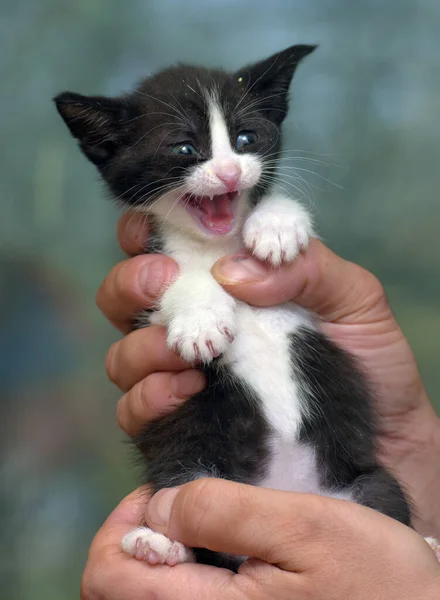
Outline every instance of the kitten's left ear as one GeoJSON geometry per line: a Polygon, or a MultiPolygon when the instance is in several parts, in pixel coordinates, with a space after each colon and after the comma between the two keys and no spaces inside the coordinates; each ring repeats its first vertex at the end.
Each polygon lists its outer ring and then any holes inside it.
{"type": "Polygon", "coordinates": [[[72,134],[78,140],[82,150],[92,163],[99,167],[104,167],[115,154],[122,143],[125,124],[129,121],[131,114],[130,107],[125,100],[94,96],[85,96],[65,91],[54,98],[57,109],[72,134]]]}
{"type": "Polygon", "coordinates": [[[302,59],[314,51],[318,47],[315,45],[294,45],[266,59],[240,70],[236,75],[238,83],[242,85],[244,90],[248,89],[250,94],[261,99],[261,106],[268,113],[271,119],[280,124],[286,115],[288,106],[288,92],[291,81],[298,65],[302,59]]]}

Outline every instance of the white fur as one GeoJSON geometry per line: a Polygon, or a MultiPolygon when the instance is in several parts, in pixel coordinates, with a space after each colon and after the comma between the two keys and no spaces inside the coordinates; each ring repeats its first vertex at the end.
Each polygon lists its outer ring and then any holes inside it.
{"type": "Polygon", "coordinates": [[[165,535],[155,532],[147,527],[137,527],[125,535],[122,540],[121,545],[122,549],[128,554],[135,557],[139,560],[143,560],[152,564],[167,564],[171,566],[182,563],[195,562],[193,553],[181,543],[169,540],[165,535]]]}
{"type": "Polygon", "coordinates": [[[193,194],[204,196],[212,196],[224,193],[228,191],[221,179],[215,173],[221,168],[225,161],[237,166],[241,173],[237,187],[239,191],[253,188],[261,177],[262,171],[262,162],[258,156],[250,154],[240,154],[234,151],[231,145],[228,129],[219,103],[215,96],[208,95],[208,104],[210,116],[211,148],[212,158],[201,165],[196,167],[186,179],[186,184],[193,194]]]}
{"type": "Polygon", "coordinates": [[[230,345],[222,361],[231,365],[232,371],[249,386],[250,392],[254,392],[261,399],[266,417],[273,428],[282,438],[292,441],[295,437],[303,415],[298,385],[293,376],[293,370],[290,362],[289,341],[288,334],[293,333],[301,326],[313,326],[308,313],[292,303],[273,308],[257,309],[242,303],[237,303],[237,333],[234,344],[230,345]]]}
{"type": "MultiPolygon", "coordinates": [[[[248,385],[250,398],[254,394],[259,397],[266,417],[274,432],[271,446],[272,458],[267,476],[261,485],[278,489],[304,491],[349,499],[350,493],[329,492],[320,487],[314,451],[309,447],[295,442],[299,428],[307,410],[290,360],[288,333],[293,333],[300,327],[314,328],[314,318],[305,310],[291,303],[276,307],[259,309],[234,300],[218,285],[209,272],[214,262],[223,255],[236,251],[240,246],[239,239],[226,239],[216,245],[189,239],[180,232],[171,236],[166,242],[165,253],[174,258],[181,266],[181,275],[165,292],[158,317],[169,330],[168,343],[172,345],[178,340],[179,351],[189,360],[195,360],[194,344],[198,345],[200,357],[207,362],[213,358],[206,345],[206,339],[215,339],[223,354],[222,363],[229,365],[235,375],[248,385]],[[235,334],[235,341],[230,345],[228,338],[219,332],[219,323],[235,334]]],[[[264,210],[258,213],[258,221],[262,229],[261,239],[273,229],[266,227],[265,218],[272,222],[274,216],[269,209],[272,203],[275,212],[280,209],[279,221],[287,217],[294,228],[296,214],[300,220],[301,227],[306,227],[305,212],[294,200],[289,200],[292,206],[288,207],[286,198],[274,195],[264,199],[264,210]]],[[[274,244],[273,237],[266,244],[274,244]]],[[[253,219],[253,212],[247,219],[253,219]]],[[[305,235],[305,245],[309,237],[305,235]]]]}
{"type": "Polygon", "coordinates": [[[227,125],[219,103],[217,97],[210,95],[208,99],[210,126],[212,150],[212,156],[214,164],[218,160],[225,158],[233,160],[237,160],[239,157],[234,152],[232,148],[227,125]]]}
{"type": "Polygon", "coordinates": [[[223,353],[236,332],[235,300],[227,294],[208,272],[201,273],[192,269],[185,272],[164,294],[161,302],[160,317],[162,321],[168,328],[168,334],[167,339],[169,347],[174,348],[187,362],[193,362],[198,359],[208,363],[214,357],[223,353]]]}
{"type": "Polygon", "coordinates": [[[301,390],[290,362],[290,354],[288,334],[293,333],[300,327],[315,328],[314,318],[305,310],[292,303],[287,303],[277,307],[260,309],[249,306],[243,303],[237,303],[237,333],[234,343],[230,345],[222,360],[224,364],[229,364],[234,374],[248,384],[250,395],[255,392],[262,402],[264,413],[274,432],[271,442],[271,458],[267,475],[259,484],[263,487],[282,490],[312,493],[348,500],[352,497],[349,491],[330,491],[323,488],[319,480],[315,452],[311,446],[296,442],[299,428],[303,419],[307,414],[307,405],[302,401],[301,390]]]}
{"type": "Polygon", "coordinates": [[[244,227],[243,235],[246,246],[261,260],[268,261],[276,267],[284,261],[291,262],[301,250],[307,247],[312,230],[311,218],[303,206],[289,198],[280,195],[264,198],[250,216],[244,227]]]}
{"type": "Polygon", "coordinates": [[[325,489],[321,484],[318,475],[316,457],[314,449],[309,445],[296,443],[290,439],[286,439],[276,434],[272,440],[271,449],[272,455],[267,475],[258,483],[261,487],[286,491],[292,491],[329,496],[339,499],[353,500],[353,493],[347,489],[338,491],[325,489]]]}
{"type": "Polygon", "coordinates": [[[167,340],[169,347],[176,349],[189,363],[200,359],[204,362],[210,362],[215,355],[223,353],[227,348],[231,336],[235,337],[236,329],[235,301],[214,279],[210,273],[211,266],[220,258],[229,252],[233,252],[239,249],[239,240],[232,238],[226,240],[221,237],[212,245],[194,239],[188,244],[188,236],[179,232],[173,232],[166,241],[164,251],[178,262],[180,269],[180,276],[163,294],[158,312],[153,315],[152,322],[166,326],[168,330],[167,340]]]}
{"type": "MultiPolygon", "coordinates": [[[[258,309],[237,301],[225,292],[210,274],[211,267],[222,256],[237,251],[244,243],[259,258],[276,264],[293,259],[302,248],[306,248],[312,231],[310,217],[298,203],[279,194],[272,194],[263,199],[249,216],[249,198],[246,190],[254,186],[261,175],[261,160],[253,155],[239,155],[232,149],[227,128],[218,102],[211,98],[209,106],[213,156],[211,160],[195,168],[187,179],[185,188],[198,195],[212,195],[225,193],[225,187],[215,170],[239,166],[241,177],[235,227],[227,235],[214,237],[200,231],[189,214],[178,202],[179,191],[168,193],[154,206],[152,212],[161,218],[165,244],[164,253],[176,260],[180,267],[179,277],[166,290],[153,321],[167,326],[169,347],[176,348],[187,361],[203,360],[208,363],[216,353],[223,353],[222,361],[249,387],[250,403],[253,394],[258,395],[267,420],[274,432],[271,442],[272,457],[267,476],[261,485],[278,489],[313,492],[348,498],[349,494],[332,493],[321,488],[313,449],[298,442],[298,432],[306,410],[290,359],[288,334],[294,332],[300,327],[314,327],[314,321],[308,312],[291,303],[275,308],[258,309]],[[236,339],[231,343],[231,333],[236,339]]],[[[122,545],[127,553],[147,555],[152,548],[165,563],[173,543],[147,528],[128,533],[122,545]]],[[[180,549],[173,552],[183,559],[192,558],[180,549]]]]}

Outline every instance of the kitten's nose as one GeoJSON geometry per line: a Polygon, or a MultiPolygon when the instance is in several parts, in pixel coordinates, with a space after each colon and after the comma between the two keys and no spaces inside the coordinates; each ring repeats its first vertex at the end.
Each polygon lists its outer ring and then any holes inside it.
{"type": "Polygon", "coordinates": [[[239,165],[234,161],[229,160],[226,160],[216,163],[214,170],[218,178],[223,182],[226,187],[228,192],[236,191],[237,187],[241,174],[241,170],[239,165]]]}

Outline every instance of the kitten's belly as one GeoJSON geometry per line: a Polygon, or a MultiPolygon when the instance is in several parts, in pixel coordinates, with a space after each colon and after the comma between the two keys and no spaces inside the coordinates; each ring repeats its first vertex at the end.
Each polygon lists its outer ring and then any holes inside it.
{"type": "Polygon", "coordinates": [[[239,325],[235,340],[223,358],[235,375],[249,386],[250,395],[255,394],[273,431],[273,436],[270,444],[271,454],[266,475],[258,484],[262,487],[287,491],[311,493],[349,499],[351,495],[349,490],[342,490],[337,492],[324,489],[320,484],[320,478],[314,448],[298,441],[298,435],[303,417],[308,414],[309,408],[306,403],[306,397],[302,393],[296,365],[292,359],[294,352],[289,335],[304,327],[315,329],[314,319],[308,312],[290,302],[279,307],[259,309],[243,304],[239,304],[237,318],[239,325]]]}
{"type": "Polygon", "coordinates": [[[298,443],[294,441],[280,439],[275,437],[271,445],[272,454],[268,466],[268,470],[264,478],[257,483],[261,487],[279,490],[315,494],[347,500],[353,500],[353,492],[348,488],[333,491],[320,485],[320,478],[314,449],[310,445],[298,443]]]}

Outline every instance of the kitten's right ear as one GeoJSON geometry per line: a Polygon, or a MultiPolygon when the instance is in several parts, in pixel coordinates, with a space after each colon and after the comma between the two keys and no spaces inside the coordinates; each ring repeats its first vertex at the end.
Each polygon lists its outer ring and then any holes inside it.
{"type": "Polygon", "coordinates": [[[90,97],[68,92],[63,92],[54,98],[57,109],[72,134],[78,140],[82,150],[92,163],[99,167],[104,167],[113,156],[122,143],[123,131],[123,125],[132,117],[129,105],[124,100],[95,96],[90,97]]]}

